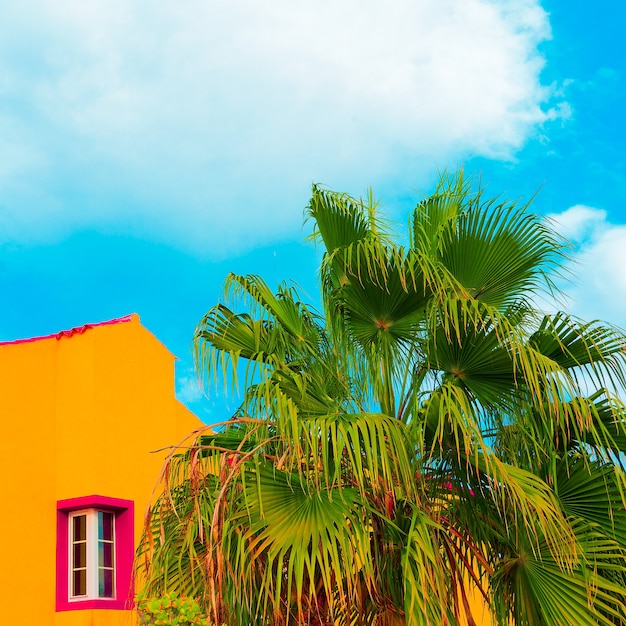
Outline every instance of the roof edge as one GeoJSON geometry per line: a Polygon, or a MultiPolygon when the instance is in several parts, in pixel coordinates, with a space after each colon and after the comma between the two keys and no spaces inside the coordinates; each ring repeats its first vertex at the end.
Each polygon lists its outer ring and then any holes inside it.
{"type": "Polygon", "coordinates": [[[65,337],[71,337],[77,334],[82,334],[91,328],[110,325],[132,322],[140,322],[139,315],[134,313],[121,317],[101,322],[84,324],[84,325],[72,328],[68,330],[63,330],[52,334],[46,335],[0,342],[0,346],[27,343],[54,338],[59,340],[65,337]]]}

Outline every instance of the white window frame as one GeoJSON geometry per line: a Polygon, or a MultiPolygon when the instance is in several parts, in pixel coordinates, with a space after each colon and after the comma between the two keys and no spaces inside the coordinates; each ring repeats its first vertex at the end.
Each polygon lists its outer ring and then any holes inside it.
{"type": "Polygon", "coordinates": [[[116,558],[116,512],[111,510],[92,508],[70,511],[68,519],[68,593],[70,602],[78,602],[88,600],[115,600],[117,567],[116,558]],[[85,516],[86,522],[86,593],[82,595],[72,595],[73,588],[74,560],[74,519],[81,516],[85,516]],[[101,540],[112,544],[112,567],[106,567],[99,563],[99,544],[100,540],[98,534],[98,513],[106,513],[112,515],[112,541],[101,540]],[[112,596],[99,596],[99,569],[112,569],[112,596]]]}

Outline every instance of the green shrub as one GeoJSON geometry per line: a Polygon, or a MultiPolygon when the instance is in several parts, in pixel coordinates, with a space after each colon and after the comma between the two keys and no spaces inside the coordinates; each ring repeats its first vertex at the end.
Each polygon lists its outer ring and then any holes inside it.
{"type": "Polygon", "coordinates": [[[136,603],[141,626],[210,626],[206,617],[193,599],[185,596],[179,596],[175,593],[167,593],[160,597],[149,597],[139,594],[136,599],[136,603]]]}

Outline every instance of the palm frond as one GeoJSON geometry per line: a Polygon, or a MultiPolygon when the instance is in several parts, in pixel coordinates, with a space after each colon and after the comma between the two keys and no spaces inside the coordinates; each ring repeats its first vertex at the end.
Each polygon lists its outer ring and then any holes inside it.
{"type": "Polygon", "coordinates": [[[485,190],[461,173],[443,174],[433,194],[419,202],[409,221],[408,245],[400,240],[372,194],[361,200],[314,185],[306,216],[313,224],[312,239],[323,248],[320,276],[322,312],[303,302],[295,286],[283,283],[274,290],[259,276],[228,275],[224,297],[199,323],[194,338],[196,364],[205,380],[242,388],[240,408],[209,431],[198,433],[168,456],[158,495],[151,507],[139,551],[137,580],[154,596],[168,590],[193,595],[215,623],[285,626],[335,624],[339,626],[475,625],[484,620],[504,626],[625,624],[626,548],[626,407],[619,396],[626,384],[626,335],[604,322],[585,322],[562,312],[546,315],[537,308],[539,297],[556,293],[552,277],[565,259],[565,242],[525,204],[487,197],[485,190]]]}

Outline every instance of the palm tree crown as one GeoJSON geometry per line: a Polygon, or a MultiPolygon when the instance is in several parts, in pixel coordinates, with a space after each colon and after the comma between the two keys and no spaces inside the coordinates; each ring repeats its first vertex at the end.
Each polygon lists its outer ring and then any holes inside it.
{"type": "Polygon", "coordinates": [[[526,206],[486,197],[460,174],[443,175],[434,193],[421,201],[411,215],[407,242],[402,245],[372,199],[358,200],[314,186],[307,213],[314,226],[313,239],[325,248],[320,271],[323,315],[301,301],[296,289],[283,283],[275,294],[259,276],[228,276],[229,305],[216,304],[200,322],[195,335],[197,363],[208,379],[224,379],[244,389],[242,407],[219,428],[195,435],[167,459],[162,493],[151,508],[138,563],[148,594],[174,590],[195,596],[216,624],[496,624],[541,625],[626,624],[626,523],[623,454],[626,444],[626,409],[614,390],[623,387],[626,338],[618,329],[598,322],[587,323],[562,312],[541,314],[538,305],[555,291],[550,278],[564,262],[565,242],[526,206]]]}

